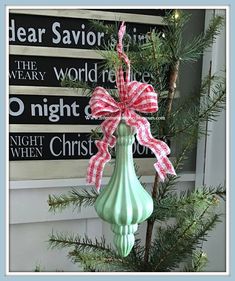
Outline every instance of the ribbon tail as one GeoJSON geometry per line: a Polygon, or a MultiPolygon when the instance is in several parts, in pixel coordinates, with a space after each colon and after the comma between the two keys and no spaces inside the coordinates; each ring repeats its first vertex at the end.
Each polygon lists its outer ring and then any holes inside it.
{"type": "Polygon", "coordinates": [[[140,144],[144,146],[149,148],[155,155],[158,161],[154,164],[154,166],[158,174],[161,181],[164,181],[167,175],[167,174],[176,175],[176,173],[172,164],[166,155],[170,154],[170,149],[166,143],[162,141],[158,140],[154,138],[153,137],[150,131],[150,125],[147,119],[143,117],[140,116],[134,112],[129,110],[125,113],[126,118],[126,122],[129,126],[133,126],[136,128],[137,134],[137,139],[140,144]]]}
{"type": "Polygon", "coordinates": [[[114,146],[116,142],[116,138],[113,134],[116,128],[120,121],[121,117],[121,113],[119,112],[113,114],[102,123],[101,126],[104,135],[102,140],[98,141],[95,143],[98,149],[98,152],[93,156],[91,158],[89,162],[87,173],[87,183],[94,183],[98,191],[100,189],[102,176],[104,167],[106,163],[110,161],[111,157],[110,153],[109,152],[108,147],[114,147],[114,146]]]}
{"type": "Polygon", "coordinates": [[[108,143],[107,143],[102,140],[100,141],[96,141],[96,145],[98,149],[98,151],[96,155],[92,156],[89,162],[89,164],[87,172],[87,183],[94,184],[96,184],[95,185],[98,191],[100,189],[102,176],[104,167],[106,163],[110,161],[111,157],[111,156],[108,150],[108,143]]]}
{"type": "Polygon", "coordinates": [[[158,160],[154,165],[155,168],[158,174],[160,181],[164,182],[165,178],[166,178],[167,174],[176,175],[176,173],[172,164],[167,156],[166,155],[164,156],[158,159],[158,160]]]}

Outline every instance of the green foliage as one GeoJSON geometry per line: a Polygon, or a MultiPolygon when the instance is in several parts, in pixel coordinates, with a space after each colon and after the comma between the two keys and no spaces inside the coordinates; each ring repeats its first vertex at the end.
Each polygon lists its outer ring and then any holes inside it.
{"type": "Polygon", "coordinates": [[[83,95],[87,96],[91,96],[93,89],[94,88],[90,86],[85,82],[84,81],[72,80],[68,77],[70,76],[65,76],[61,81],[61,83],[60,83],[62,87],[66,87],[77,90],[81,90],[83,95]]]}
{"type": "MultiPolygon", "coordinates": [[[[201,270],[206,261],[204,255],[200,259],[196,252],[194,253],[201,241],[206,240],[206,236],[219,220],[219,215],[214,213],[214,209],[219,203],[219,198],[225,198],[225,189],[221,186],[208,188],[204,187],[191,192],[186,192],[179,194],[170,187],[167,195],[158,197],[162,199],[154,201],[154,211],[150,219],[151,220],[164,222],[164,226],[159,227],[155,238],[152,243],[149,263],[144,261],[144,248],[140,240],[137,240],[131,253],[128,257],[124,258],[119,257],[111,245],[107,245],[103,237],[99,240],[72,234],[64,233],[52,233],[49,240],[50,249],[56,248],[60,249],[65,247],[72,248],[68,255],[72,261],[82,266],[84,271],[153,271],[157,272],[174,270],[179,268],[181,262],[186,261],[193,254],[194,263],[190,266],[192,270],[201,270]]],[[[78,206],[82,204],[89,205],[94,203],[94,194],[87,193],[84,201],[84,195],[81,191],[81,188],[77,188],[72,203],[69,201],[71,194],[54,198],[54,211],[61,211],[61,201],[67,206],[71,205],[78,206]],[[66,198],[66,200],[61,200],[61,198],[66,198]]],[[[174,188],[174,183],[170,186],[174,188]]]]}
{"type": "MultiPolygon", "coordinates": [[[[88,271],[153,271],[157,272],[165,271],[169,271],[177,269],[182,261],[187,261],[187,258],[191,256],[192,252],[194,253],[192,267],[193,270],[201,270],[205,262],[205,258],[202,254],[201,258],[194,252],[201,241],[206,240],[205,236],[215,225],[219,220],[218,214],[214,214],[213,209],[209,211],[210,208],[218,204],[218,198],[226,196],[223,188],[220,186],[216,188],[203,188],[191,193],[183,193],[179,196],[175,191],[157,203],[155,201],[154,212],[150,219],[165,221],[165,226],[158,228],[157,233],[151,247],[150,259],[147,264],[144,260],[144,248],[141,244],[141,241],[137,239],[135,246],[129,256],[125,258],[120,258],[111,246],[106,244],[104,237],[99,240],[90,239],[86,236],[83,238],[78,235],[63,233],[51,234],[49,241],[50,248],[63,248],[65,247],[72,248],[68,255],[73,262],[83,266],[83,270],[88,271]],[[176,218],[173,224],[168,218],[176,218]]],[[[81,202],[78,196],[77,201],[81,202]]]]}
{"type": "Polygon", "coordinates": [[[226,93],[225,82],[223,78],[216,76],[211,77],[207,76],[202,83],[202,86],[199,95],[192,97],[194,98],[183,99],[176,108],[171,115],[169,124],[170,124],[169,128],[168,137],[177,137],[181,134],[193,135],[193,139],[198,139],[194,137],[195,131],[199,138],[202,134],[206,134],[203,122],[208,121],[215,121],[220,112],[225,108],[226,104],[226,93]],[[200,100],[200,106],[198,105],[200,100]]]}
{"type": "Polygon", "coordinates": [[[34,272],[41,272],[42,270],[40,265],[36,265],[36,268],[35,266],[34,272]]]}
{"type": "Polygon", "coordinates": [[[97,191],[95,189],[81,188],[76,188],[78,189],[73,188],[72,190],[65,194],[55,195],[49,195],[48,202],[49,207],[49,211],[51,211],[55,212],[59,210],[60,211],[64,210],[66,208],[71,206],[75,209],[78,208],[78,211],[82,205],[83,207],[94,205],[94,203],[98,195],[97,191]]]}
{"type": "Polygon", "coordinates": [[[213,42],[215,41],[216,37],[219,33],[224,22],[224,18],[220,16],[215,16],[210,22],[208,27],[205,33],[198,36],[184,46],[183,45],[182,51],[180,55],[180,59],[183,61],[192,62],[197,60],[202,55],[204,50],[212,45],[213,42]]]}
{"type": "Polygon", "coordinates": [[[203,219],[203,212],[200,216],[192,218],[187,217],[172,226],[162,227],[158,228],[158,234],[153,241],[152,250],[150,254],[150,260],[149,262],[152,267],[153,271],[161,272],[174,270],[179,267],[180,262],[184,261],[191,256],[193,250],[196,250],[201,241],[206,241],[205,236],[208,232],[208,231],[213,229],[216,223],[220,221],[217,214],[209,218],[203,219]]]}
{"type": "MultiPolygon", "coordinates": [[[[147,34],[147,42],[145,43],[138,44],[132,41],[130,37],[124,35],[124,40],[125,50],[129,57],[132,64],[132,70],[135,72],[141,72],[146,71],[152,74],[151,79],[151,83],[158,91],[161,94],[168,90],[168,78],[170,66],[175,64],[177,61],[184,62],[194,62],[198,60],[206,49],[212,45],[220,31],[222,26],[224,23],[224,18],[220,16],[216,16],[212,18],[206,31],[190,41],[184,42],[183,39],[183,33],[191,16],[189,13],[182,10],[177,10],[173,12],[170,10],[163,19],[165,26],[161,32],[156,31],[154,29],[147,34]]],[[[114,44],[109,44],[106,46],[102,46],[105,48],[105,52],[99,51],[100,55],[104,57],[105,60],[104,67],[110,69],[115,69],[121,63],[118,59],[117,52],[115,51],[116,45],[114,44]]],[[[118,31],[118,26],[114,27],[107,27],[98,21],[92,21],[92,25],[96,28],[106,33],[116,41],[114,37],[118,31]]]]}
{"type": "MultiPolygon", "coordinates": [[[[156,224],[156,234],[151,242],[149,257],[148,261],[144,258],[145,254],[144,242],[137,238],[131,253],[125,258],[119,257],[111,245],[107,245],[103,236],[100,240],[66,233],[59,233],[50,235],[49,244],[51,248],[62,248],[66,247],[70,249],[68,256],[73,262],[83,267],[83,271],[105,271],[158,272],[179,271],[183,261],[185,265],[182,270],[191,272],[202,271],[207,262],[207,255],[198,247],[208,238],[208,233],[219,221],[220,214],[216,210],[221,199],[225,200],[225,191],[223,186],[211,187],[204,186],[191,191],[178,193],[176,189],[176,184],[180,184],[180,177],[179,173],[189,153],[195,146],[199,137],[208,133],[204,127],[203,122],[213,121],[225,107],[226,97],[225,80],[218,76],[209,74],[203,81],[199,93],[192,89],[193,97],[177,99],[166,123],[164,119],[156,122],[158,118],[165,115],[166,99],[169,88],[169,73],[177,63],[191,63],[197,61],[206,49],[211,46],[219,32],[224,21],[222,17],[216,16],[212,19],[207,30],[187,43],[183,41],[183,33],[191,16],[186,12],[177,10],[168,12],[164,19],[165,26],[161,32],[152,31],[147,34],[147,41],[143,44],[135,44],[128,36],[124,36],[125,49],[132,63],[132,70],[141,72],[146,71],[152,74],[151,83],[157,90],[159,94],[159,111],[150,115],[151,130],[154,137],[170,140],[178,145],[178,152],[173,163],[178,176],[169,176],[165,182],[158,185],[157,195],[154,199],[154,210],[149,220],[156,224]]],[[[75,210],[85,206],[93,206],[98,195],[96,190],[84,188],[74,188],[65,194],[55,195],[50,195],[48,200],[49,210],[54,212],[61,211],[70,206],[75,210]]],[[[98,21],[92,21],[92,25],[112,38],[112,42],[105,47],[105,51],[98,51],[105,59],[105,64],[101,66],[115,70],[119,63],[115,49],[118,26],[105,25],[98,21]]],[[[81,88],[88,89],[83,94],[91,94],[92,88],[80,82],[65,79],[62,84],[71,88],[81,88]]],[[[91,133],[93,139],[101,139],[100,128],[98,128],[91,133]]],[[[111,95],[116,99],[117,95],[116,91],[111,91],[111,95]]],[[[138,166],[134,165],[137,173],[138,166]]]]}
{"type": "Polygon", "coordinates": [[[198,272],[203,271],[203,269],[207,263],[208,261],[208,259],[206,253],[200,250],[194,250],[192,254],[192,258],[191,262],[186,265],[183,270],[185,272],[198,272]]]}
{"type": "Polygon", "coordinates": [[[174,217],[179,219],[187,214],[196,212],[208,206],[214,207],[219,201],[219,197],[224,199],[225,195],[225,189],[221,186],[213,187],[209,188],[205,187],[195,189],[197,190],[191,191],[181,192],[180,194],[176,193],[168,192],[168,194],[164,196],[160,194],[156,200],[154,200],[154,210],[152,214],[151,219],[162,221],[169,219],[174,217]]]}
{"type": "Polygon", "coordinates": [[[78,235],[59,233],[54,234],[52,233],[49,240],[49,245],[51,249],[69,247],[69,248],[73,247],[72,251],[70,251],[68,255],[71,260],[75,263],[79,263],[83,265],[85,271],[101,271],[108,268],[112,270],[118,266],[124,267],[122,261],[116,253],[111,247],[111,246],[106,244],[104,237],[101,238],[99,242],[96,238],[94,242],[94,240],[90,239],[86,236],[82,238],[78,235]]]}

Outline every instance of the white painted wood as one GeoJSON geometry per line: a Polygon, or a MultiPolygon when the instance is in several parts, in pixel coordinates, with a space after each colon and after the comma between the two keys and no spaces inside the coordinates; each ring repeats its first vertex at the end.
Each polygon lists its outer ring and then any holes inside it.
{"type": "Polygon", "coordinates": [[[97,217],[97,215],[93,207],[79,208],[74,209],[72,208],[67,208],[62,212],[54,213],[49,211],[49,207],[47,202],[49,194],[53,194],[58,195],[63,193],[67,193],[72,188],[66,187],[57,189],[56,187],[53,187],[45,189],[31,189],[11,190],[9,195],[10,215],[10,224],[18,224],[27,223],[42,222],[53,221],[68,220],[72,220],[85,219],[97,217]]]}
{"type": "Polygon", "coordinates": [[[11,133],[24,132],[31,132],[29,133],[37,132],[35,133],[45,132],[68,133],[68,132],[75,133],[87,133],[88,137],[90,136],[91,132],[92,129],[96,129],[99,125],[73,125],[55,124],[11,124],[10,126],[9,124],[10,131],[11,133]]]}
{"type": "Polygon", "coordinates": [[[39,15],[50,16],[62,17],[75,18],[94,19],[98,20],[121,21],[141,23],[161,25],[165,25],[164,24],[162,20],[162,17],[158,16],[142,15],[137,14],[121,13],[104,11],[100,11],[81,9],[63,9],[65,8],[57,9],[52,9],[46,8],[48,9],[10,9],[10,13],[25,14],[39,15]]]}
{"type": "Polygon", "coordinates": [[[114,248],[113,241],[113,232],[111,230],[110,224],[104,221],[102,221],[102,231],[105,237],[105,242],[106,240],[107,245],[111,245],[112,248],[114,248]]]}
{"type": "Polygon", "coordinates": [[[89,50],[84,49],[66,48],[47,47],[35,46],[22,46],[12,45],[10,46],[9,47],[9,54],[12,55],[22,55],[22,54],[30,56],[39,56],[60,57],[75,58],[98,59],[103,59],[102,53],[105,53],[105,51],[89,50]]]}
{"type": "MultiPolygon", "coordinates": [[[[88,96],[90,92],[89,90],[85,90],[81,88],[77,88],[59,87],[47,87],[41,86],[43,87],[37,86],[22,86],[18,85],[16,86],[12,85],[10,86],[9,87],[9,95],[13,94],[34,95],[47,95],[66,96],[88,96]]],[[[180,97],[180,92],[176,91],[175,97],[176,99],[180,97]]],[[[114,89],[112,89],[112,93],[113,92],[117,91],[114,89]]],[[[163,92],[164,96],[167,92],[163,92]]]]}
{"type": "MultiPolygon", "coordinates": [[[[30,161],[10,161],[10,180],[39,180],[50,179],[73,178],[77,178],[79,177],[84,178],[86,174],[89,160],[40,160],[34,161],[28,160],[30,161]]],[[[145,175],[145,176],[154,175],[154,169],[153,164],[157,161],[153,158],[146,159],[148,158],[139,158],[134,160],[139,167],[139,173],[145,175]]],[[[114,165],[112,163],[108,163],[104,169],[104,176],[110,176],[112,173],[114,165]]]]}
{"type": "MultiPolygon", "coordinates": [[[[39,181],[36,181],[38,185],[34,186],[25,188],[25,185],[19,187],[10,189],[10,204],[11,208],[10,217],[10,224],[28,223],[41,222],[51,221],[66,220],[71,220],[91,218],[97,218],[97,215],[93,207],[72,208],[67,208],[61,212],[57,213],[49,212],[49,208],[47,200],[49,195],[57,195],[64,194],[71,190],[73,187],[78,188],[90,188],[85,186],[81,187],[74,182],[68,181],[67,183],[62,179],[63,186],[61,186],[61,183],[56,185],[56,181],[51,181],[46,183],[47,187],[39,188],[39,181]]],[[[194,181],[188,181],[182,182],[181,180],[176,186],[176,191],[191,190],[194,185],[194,181]]],[[[148,188],[150,192],[152,186],[152,182],[148,184],[148,188]]]]}
{"type": "Polygon", "coordinates": [[[86,234],[88,235],[90,239],[95,239],[97,238],[100,242],[100,240],[103,235],[102,221],[101,219],[97,217],[98,218],[91,218],[86,220],[86,234]]]}
{"type": "MultiPolygon", "coordinates": [[[[62,187],[81,186],[85,186],[86,184],[86,179],[84,178],[69,178],[65,179],[59,179],[41,180],[37,180],[15,181],[10,181],[9,188],[12,189],[33,189],[37,188],[37,189],[41,188],[58,187],[56,188],[62,187]]],[[[195,173],[193,172],[185,172],[181,174],[180,175],[180,182],[194,182],[195,180],[195,173]]],[[[154,179],[154,176],[142,176],[141,178],[141,182],[149,184],[149,183],[153,183],[154,179]]],[[[108,177],[103,177],[102,180],[102,184],[107,184],[110,178],[108,177]]]]}
{"type": "MultiPolygon", "coordinates": [[[[226,177],[226,173],[225,169],[226,165],[226,134],[225,130],[226,126],[225,110],[217,117],[217,122],[209,122],[208,125],[209,136],[201,140],[198,144],[196,179],[196,184],[198,185],[203,183],[208,186],[216,186],[220,184],[225,185],[226,177]]],[[[209,233],[210,236],[207,242],[203,243],[203,249],[207,252],[209,261],[206,271],[225,271],[228,265],[228,260],[226,266],[226,218],[222,217],[222,223],[218,224],[214,230],[209,233]]],[[[226,68],[226,50],[225,39],[226,33],[224,28],[213,45],[211,51],[206,53],[204,57],[203,69],[203,73],[207,73],[209,68],[209,62],[212,61],[212,75],[226,68]]],[[[206,12],[206,24],[213,16],[215,14],[225,15],[225,10],[220,10],[210,11],[212,10],[206,12]]],[[[217,211],[226,214],[226,208],[225,203],[221,201],[217,211]]]]}
{"type": "Polygon", "coordinates": [[[15,94],[34,95],[47,95],[66,96],[86,96],[88,92],[89,91],[80,88],[76,89],[72,88],[61,87],[57,87],[29,86],[21,86],[19,85],[15,86],[11,85],[10,87],[9,85],[9,94],[15,94]]]}
{"type": "Polygon", "coordinates": [[[40,266],[42,271],[49,271],[53,272],[58,271],[80,271],[79,266],[74,264],[68,259],[67,255],[70,249],[70,248],[54,250],[48,249],[48,242],[49,236],[52,232],[77,233],[83,235],[86,231],[86,220],[67,220],[65,221],[59,221],[55,222],[53,221],[41,223],[32,223],[12,225],[10,227],[10,250],[9,248],[10,254],[9,266],[11,272],[31,272],[35,270],[36,266],[40,266]]]}

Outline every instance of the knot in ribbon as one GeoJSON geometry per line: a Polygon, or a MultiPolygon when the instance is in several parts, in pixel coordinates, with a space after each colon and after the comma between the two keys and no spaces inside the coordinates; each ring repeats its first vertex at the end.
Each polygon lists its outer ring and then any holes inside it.
{"type": "Polygon", "coordinates": [[[120,109],[122,113],[124,113],[127,107],[127,104],[124,102],[120,102],[119,101],[118,106],[120,109]]]}
{"type": "Polygon", "coordinates": [[[122,42],[125,31],[125,26],[123,21],[118,33],[119,41],[117,45],[118,57],[125,62],[127,66],[125,78],[121,65],[116,72],[116,83],[119,95],[120,102],[115,101],[103,87],[96,87],[89,102],[91,108],[92,116],[96,118],[103,117],[107,118],[102,122],[101,127],[103,134],[103,139],[95,142],[98,149],[97,154],[91,157],[88,168],[87,177],[87,183],[95,183],[97,189],[100,189],[102,175],[105,164],[112,159],[108,150],[108,146],[114,147],[117,138],[113,135],[122,118],[125,120],[126,124],[136,129],[137,139],[140,144],[149,148],[155,155],[158,161],[154,165],[161,181],[164,181],[166,174],[170,174],[175,175],[175,170],[167,155],[170,154],[170,149],[166,143],[160,140],[154,139],[150,131],[150,125],[147,119],[137,114],[135,111],[143,113],[152,113],[158,111],[157,94],[152,86],[146,83],[142,83],[135,81],[130,81],[130,62],[127,56],[122,50],[122,42]]]}

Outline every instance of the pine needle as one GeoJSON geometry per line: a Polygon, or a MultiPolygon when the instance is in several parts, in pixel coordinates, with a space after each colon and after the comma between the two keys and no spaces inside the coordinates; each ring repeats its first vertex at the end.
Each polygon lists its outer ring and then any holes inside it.
{"type": "Polygon", "coordinates": [[[96,199],[98,195],[97,191],[95,189],[81,188],[72,188],[68,193],[57,195],[49,195],[48,202],[49,207],[49,211],[53,212],[60,211],[60,212],[66,208],[72,206],[74,211],[76,208],[79,212],[81,206],[85,207],[94,205],[96,199]]]}

